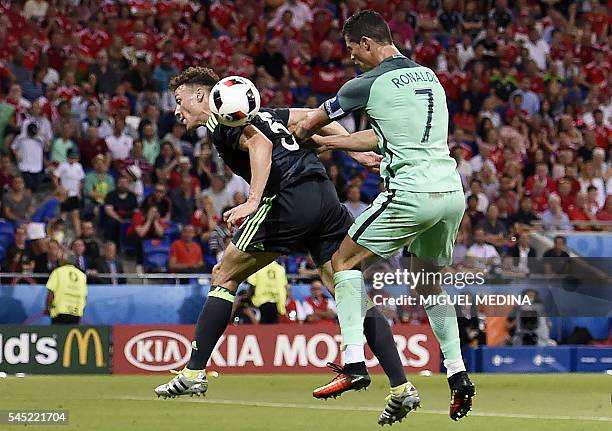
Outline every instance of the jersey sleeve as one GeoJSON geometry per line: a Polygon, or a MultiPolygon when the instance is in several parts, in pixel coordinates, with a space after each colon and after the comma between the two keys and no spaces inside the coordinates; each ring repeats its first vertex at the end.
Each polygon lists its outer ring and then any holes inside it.
{"type": "Polygon", "coordinates": [[[286,128],[288,125],[290,113],[289,109],[285,108],[276,108],[271,110],[277,117],[286,128]]]}
{"type": "Polygon", "coordinates": [[[370,88],[373,80],[361,77],[357,77],[344,84],[333,98],[329,99],[323,103],[323,107],[327,113],[330,119],[335,120],[343,117],[361,108],[365,107],[369,98],[370,88]]]}

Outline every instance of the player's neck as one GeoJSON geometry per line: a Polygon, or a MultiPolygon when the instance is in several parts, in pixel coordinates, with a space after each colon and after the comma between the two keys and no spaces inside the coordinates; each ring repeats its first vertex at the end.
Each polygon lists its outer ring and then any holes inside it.
{"type": "Polygon", "coordinates": [[[374,54],[374,58],[377,65],[381,63],[385,60],[395,55],[401,54],[399,50],[392,44],[387,45],[383,45],[378,47],[374,54]]]}

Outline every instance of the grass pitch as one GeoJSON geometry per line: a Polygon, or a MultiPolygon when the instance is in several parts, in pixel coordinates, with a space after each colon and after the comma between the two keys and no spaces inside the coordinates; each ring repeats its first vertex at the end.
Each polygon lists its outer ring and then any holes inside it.
{"type": "MultiPolygon", "coordinates": [[[[69,411],[70,422],[69,426],[26,426],[28,430],[62,429],[95,431],[102,430],[140,431],[190,429],[212,431],[264,431],[286,430],[295,431],[342,430],[355,431],[380,429],[376,422],[388,390],[386,377],[376,374],[369,389],[358,393],[347,393],[336,400],[321,401],[311,398],[311,389],[327,381],[332,375],[224,375],[211,379],[208,396],[204,398],[157,399],[152,392],[154,387],[171,377],[167,376],[27,376],[23,378],[10,377],[0,380],[0,410],[21,409],[65,409],[69,411]]],[[[457,423],[448,418],[449,394],[445,376],[438,375],[430,377],[412,376],[411,380],[420,391],[423,408],[411,413],[402,423],[393,425],[393,431],[442,431],[446,430],[495,431],[612,431],[612,377],[602,374],[497,375],[473,374],[472,379],[478,388],[472,413],[457,423]]],[[[0,430],[24,429],[23,425],[0,425],[0,430]]]]}

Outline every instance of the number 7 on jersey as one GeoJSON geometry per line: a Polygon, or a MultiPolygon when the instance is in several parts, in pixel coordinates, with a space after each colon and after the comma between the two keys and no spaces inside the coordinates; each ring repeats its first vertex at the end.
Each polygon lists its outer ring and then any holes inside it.
{"type": "Polygon", "coordinates": [[[432,89],[428,88],[424,89],[416,89],[415,92],[416,95],[428,95],[428,106],[427,117],[424,131],[421,143],[427,143],[429,140],[429,136],[430,132],[434,106],[433,93],[432,89]]]}

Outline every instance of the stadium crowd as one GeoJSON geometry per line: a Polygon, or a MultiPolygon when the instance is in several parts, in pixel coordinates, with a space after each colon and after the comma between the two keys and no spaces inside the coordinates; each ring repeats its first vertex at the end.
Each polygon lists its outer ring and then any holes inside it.
{"type": "MultiPolygon", "coordinates": [[[[435,70],[447,93],[450,116],[449,149],[458,166],[466,193],[466,214],[457,239],[456,264],[461,268],[484,268],[505,262],[507,271],[528,272],[522,258],[530,255],[528,234],[533,230],[610,230],[612,218],[612,156],[611,45],[609,5],[604,1],[520,0],[510,5],[507,0],[321,0],[215,1],[1,0],[0,5],[0,123],[2,211],[0,255],[4,271],[50,272],[57,264],[57,247],[69,248],[78,258],[78,264],[95,282],[97,273],[120,273],[134,255],[138,270],[167,268],[170,272],[209,272],[233,234],[220,220],[223,211],[244,201],[249,186],[222,163],[203,130],[188,131],[174,119],[175,100],[167,85],[171,77],[190,64],[212,67],[220,76],[242,75],[255,81],[265,107],[316,106],[336,93],[343,83],[360,72],[347,55],[340,32],[344,19],[363,7],[377,10],[388,20],[397,47],[407,56],[435,70]]],[[[378,178],[339,153],[320,155],[340,197],[354,217],[360,214],[379,190],[378,178]]],[[[366,116],[358,114],[340,120],[348,131],[368,128],[366,116]]],[[[294,258],[287,269],[311,273],[307,258],[294,258]]]]}

